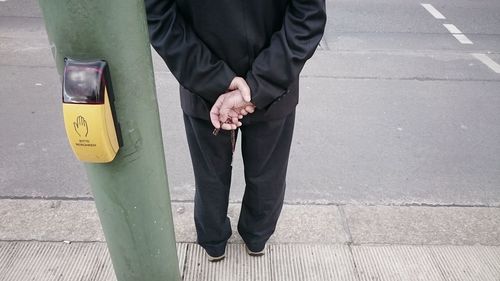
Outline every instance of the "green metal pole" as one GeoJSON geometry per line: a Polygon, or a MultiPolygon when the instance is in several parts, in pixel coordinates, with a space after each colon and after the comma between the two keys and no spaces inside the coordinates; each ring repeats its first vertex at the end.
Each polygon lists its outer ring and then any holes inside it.
{"type": "MultiPolygon", "coordinates": [[[[115,95],[115,107],[123,138],[123,145],[114,161],[107,164],[85,164],[86,169],[118,281],[169,281],[180,280],[166,170],[153,72],[144,5],[142,0],[39,0],[45,20],[46,28],[59,74],[62,74],[64,56],[76,59],[105,59],[109,64],[111,77],[115,95]]],[[[61,119],[61,130],[64,125],[61,119]]]]}

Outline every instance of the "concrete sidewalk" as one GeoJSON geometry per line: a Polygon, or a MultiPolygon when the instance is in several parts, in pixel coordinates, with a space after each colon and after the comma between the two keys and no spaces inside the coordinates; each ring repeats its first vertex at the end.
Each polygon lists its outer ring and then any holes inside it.
{"type": "MultiPolygon", "coordinates": [[[[276,233],[270,241],[265,257],[256,258],[246,255],[241,239],[235,232],[227,249],[227,258],[222,262],[214,264],[208,263],[203,250],[195,244],[194,226],[192,218],[192,202],[174,202],[173,207],[180,267],[184,280],[485,280],[500,281],[500,208],[494,207],[328,205],[285,205],[276,233]]],[[[65,200],[15,200],[5,199],[0,201],[0,281],[12,280],[115,280],[93,201],[65,200]]],[[[238,218],[239,203],[230,203],[229,214],[234,225],[238,218]]]]}

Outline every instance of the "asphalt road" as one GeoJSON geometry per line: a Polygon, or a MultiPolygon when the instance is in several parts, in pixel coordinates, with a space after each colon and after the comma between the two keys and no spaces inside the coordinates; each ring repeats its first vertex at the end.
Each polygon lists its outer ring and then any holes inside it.
{"type": "MultiPolygon", "coordinates": [[[[495,0],[473,1],[430,0],[429,3],[446,18],[440,20],[416,0],[344,0],[327,2],[329,19],[325,36],[320,48],[303,70],[301,84],[301,99],[297,111],[296,128],[290,162],[286,201],[292,203],[340,204],[345,203],[400,205],[406,204],[500,206],[500,72],[500,11],[500,2],[495,0]]],[[[62,122],[59,79],[54,66],[37,1],[19,0],[0,0],[0,198],[39,197],[62,198],[91,198],[83,166],[74,158],[67,143],[62,122]]],[[[173,200],[193,200],[194,182],[183,127],[176,82],[159,57],[155,56],[154,61],[171,193],[173,200]]],[[[236,150],[231,201],[240,201],[244,187],[241,157],[236,150]]]]}

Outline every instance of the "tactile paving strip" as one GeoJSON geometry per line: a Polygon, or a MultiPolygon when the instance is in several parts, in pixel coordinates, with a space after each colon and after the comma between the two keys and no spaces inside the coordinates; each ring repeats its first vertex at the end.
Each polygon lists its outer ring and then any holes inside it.
{"type": "MultiPolygon", "coordinates": [[[[272,280],[281,281],[335,280],[406,281],[463,280],[500,281],[500,246],[392,245],[362,245],[350,246],[342,244],[269,244],[265,255],[261,257],[252,257],[247,255],[244,244],[228,244],[225,260],[217,263],[208,262],[206,254],[200,246],[190,243],[178,243],[179,268],[184,280],[197,281],[252,280],[265,281],[272,280]]],[[[116,281],[105,242],[83,243],[41,242],[0,242],[0,281],[26,281],[31,280],[44,281],[61,280],[116,281]]]]}
{"type": "MultiPolygon", "coordinates": [[[[74,243],[68,244],[60,242],[0,242],[0,281],[26,281],[30,280],[45,281],[59,280],[110,281],[116,281],[116,279],[107,248],[105,243],[100,242],[86,243],[74,243]]],[[[179,258],[179,268],[182,273],[185,261],[187,244],[177,244],[177,251],[179,258]]]]}
{"type": "Polygon", "coordinates": [[[445,280],[458,281],[475,281],[479,280],[484,281],[500,281],[500,247],[470,246],[463,246],[459,247],[449,246],[439,246],[431,248],[433,255],[445,278],[445,280]]]}

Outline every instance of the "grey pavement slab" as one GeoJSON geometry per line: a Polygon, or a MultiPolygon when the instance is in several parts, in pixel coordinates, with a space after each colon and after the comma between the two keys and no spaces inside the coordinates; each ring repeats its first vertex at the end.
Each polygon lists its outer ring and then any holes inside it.
{"type": "Polygon", "coordinates": [[[349,246],[343,245],[285,244],[278,244],[276,245],[271,245],[268,250],[271,261],[272,280],[302,281],[309,280],[342,280],[344,281],[357,280],[357,274],[354,262],[349,246]]]}
{"type": "Polygon", "coordinates": [[[93,201],[68,201],[46,200],[0,200],[0,240],[25,240],[48,241],[105,241],[101,228],[95,205],[93,201]]]}
{"type": "Polygon", "coordinates": [[[500,208],[450,207],[427,207],[423,206],[415,207],[381,206],[362,206],[348,205],[343,207],[353,243],[358,244],[446,244],[465,245],[469,244],[500,245],[500,208]]]}
{"type": "MultiPolygon", "coordinates": [[[[274,235],[270,239],[271,244],[294,243],[337,244],[388,244],[471,245],[479,244],[500,246],[500,208],[490,207],[443,207],[407,206],[307,205],[291,205],[285,204],[274,235]]],[[[15,200],[5,199],[0,201],[0,240],[73,241],[105,241],[93,201],[57,200],[15,200]]],[[[172,208],[177,242],[196,242],[196,237],[193,215],[193,203],[173,202],[172,208]]],[[[231,203],[228,212],[234,231],[229,243],[244,243],[237,233],[236,225],[239,215],[240,204],[231,203]]]]}
{"type": "Polygon", "coordinates": [[[276,233],[270,240],[271,243],[348,243],[349,238],[344,227],[344,219],[339,211],[338,207],[334,205],[285,205],[283,209],[277,226],[276,233]]]}
{"type": "MultiPolygon", "coordinates": [[[[342,218],[336,206],[308,205],[285,205],[283,209],[274,234],[270,239],[270,243],[345,243],[349,240],[345,231],[342,218]],[[321,221],[317,220],[321,217],[321,221]]],[[[174,219],[174,223],[176,227],[176,237],[178,242],[192,242],[196,241],[196,232],[193,220],[193,203],[173,203],[174,219]]],[[[230,219],[233,233],[229,241],[231,243],[244,243],[237,231],[237,226],[240,210],[240,204],[230,204],[228,210],[228,216],[230,219]]]]}
{"type": "MultiPolygon", "coordinates": [[[[370,280],[389,281],[396,280],[423,281],[448,280],[452,281],[463,280],[499,281],[500,276],[500,247],[468,246],[454,246],[368,245],[361,246],[302,244],[270,244],[263,257],[251,257],[246,254],[242,244],[229,244],[226,251],[227,258],[217,263],[209,263],[202,247],[189,243],[177,243],[177,250],[179,261],[179,267],[183,280],[299,280],[303,281],[330,280],[370,280]]],[[[55,280],[78,280],[111,281],[116,280],[105,242],[88,243],[27,242],[0,242],[0,281],[55,280]]]]}
{"type": "Polygon", "coordinates": [[[0,3],[0,16],[17,17],[40,17],[42,16],[38,5],[38,1],[34,0],[6,0],[1,2],[0,3]]]}
{"type": "MultiPolygon", "coordinates": [[[[70,241],[105,241],[101,228],[96,208],[93,201],[49,200],[10,200],[0,200],[0,240],[70,241]]],[[[278,223],[276,231],[269,243],[344,243],[349,242],[337,206],[315,206],[285,205],[278,223]]],[[[194,224],[192,203],[177,203],[173,202],[172,207],[177,242],[196,242],[196,232],[194,224]]],[[[236,227],[240,208],[240,204],[230,204],[228,214],[231,219],[233,231],[230,243],[244,243],[238,234],[236,227]]]]}
{"type": "Polygon", "coordinates": [[[466,281],[471,280],[498,281],[500,278],[500,247],[468,246],[445,246],[389,245],[364,245],[360,246],[352,246],[352,252],[359,276],[359,280],[392,280],[396,281],[401,280],[435,281],[440,280],[466,281]]]}
{"type": "Polygon", "coordinates": [[[359,274],[359,280],[365,281],[372,280],[378,280],[397,281],[401,280],[410,281],[436,281],[445,280],[442,275],[438,266],[432,259],[431,247],[419,246],[394,246],[390,245],[386,246],[381,245],[377,246],[352,246],[353,255],[359,274]]]}
{"type": "Polygon", "coordinates": [[[500,247],[483,247],[473,246],[455,247],[446,245],[444,246],[432,247],[431,250],[433,259],[438,265],[445,280],[462,281],[473,281],[477,280],[494,281],[500,280],[500,247]]]}
{"type": "MultiPolygon", "coordinates": [[[[10,49],[4,47],[7,41],[11,41],[15,42],[19,39],[27,39],[36,40],[40,42],[40,43],[44,42],[46,46],[49,46],[48,39],[45,27],[43,18],[33,17],[20,17],[4,16],[0,16],[0,38],[2,38],[2,49],[5,51],[10,49]]],[[[15,51],[16,49],[11,50],[15,51]]]]}
{"type": "MultiPolygon", "coordinates": [[[[116,280],[106,244],[101,242],[89,243],[78,243],[68,244],[64,243],[22,242],[0,242],[0,281],[19,281],[38,280],[42,281],[61,280],[82,280],[105,281],[112,281],[116,280]]],[[[179,257],[179,269],[183,273],[186,256],[187,244],[177,244],[177,253],[179,257]]]]}

